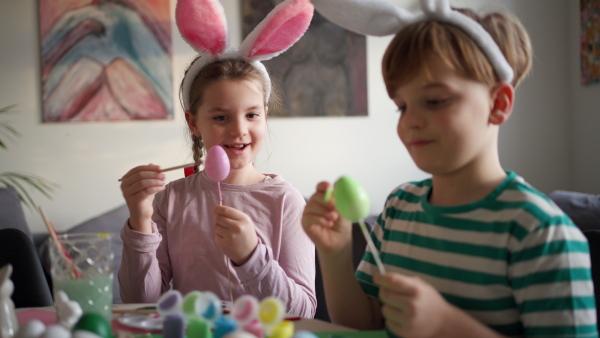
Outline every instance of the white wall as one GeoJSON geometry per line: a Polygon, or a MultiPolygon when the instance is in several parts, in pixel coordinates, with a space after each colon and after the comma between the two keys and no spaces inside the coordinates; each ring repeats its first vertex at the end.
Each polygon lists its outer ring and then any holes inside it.
{"type": "MultiPolygon", "coordinates": [[[[10,119],[23,136],[10,146],[9,152],[0,150],[0,171],[30,171],[60,184],[61,188],[52,201],[38,197],[47,214],[59,230],[64,230],[124,203],[116,180],[133,166],[153,162],[167,167],[189,161],[190,155],[181,111],[178,107],[173,121],[145,121],[43,124],[41,120],[39,50],[37,27],[37,0],[6,0],[0,2],[0,107],[15,103],[20,106],[10,119]]],[[[574,17],[573,0],[457,0],[451,2],[457,6],[507,8],[516,13],[530,31],[536,54],[533,73],[518,91],[515,113],[501,134],[501,156],[506,168],[515,170],[544,192],[574,187],[584,190],[586,182],[596,178],[584,168],[590,160],[598,165],[598,160],[574,154],[574,168],[569,157],[571,134],[582,143],[595,134],[584,117],[597,110],[590,101],[571,106],[569,95],[579,95],[578,91],[564,89],[568,80],[574,82],[579,70],[572,64],[575,52],[569,53],[567,46],[576,49],[568,27],[579,27],[574,17]],[[580,120],[569,130],[573,115],[580,120]],[[580,135],[577,128],[590,131],[588,136],[580,135]]],[[[372,199],[372,212],[378,212],[390,190],[403,181],[421,179],[427,176],[416,168],[395,134],[396,109],[387,96],[381,79],[379,61],[390,38],[368,38],[367,43],[369,117],[274,119],[269,120],[271,137],[257,163],[261,171],[283,175],[308,197],[319,180],[334,180],[343,174],[352,175],[364,185],[372,199]]],[[[173,25],[174,52],[173,63],[175,94],[183,72],[195,53],[182,41],[173,25]]],[[[232,30],[232,45],[239,45],[239,9],[236,0],[223,0],[232,30]]],[[[27,211],[27,219],[34,232],[45,232],[43,224],[37,212],[27,211]]],[[[168,177],[173,180],[182,176],[182,172],[171,172],[168,177]]],[[[389,0],[398,3],[409,3],[409,0],[389,0]]],[[[174,96],[175,107],[180,105],[174,96]]]]}
{"type": "Polygon", "coordinates": [[[597,194],[600,190],[600,155],[599,151],[600,139],[600,124],[599,120],[600,110],[600,84],[584,86],[580,85],[580,61],[579,48],[580,36],[579,27],[580,17],[578,1],[570,1],[568,10],[569,36],[569,42],[568,46],[570,63],[569,74],[566,79],[564,91],[568,93],[570,99],[568,108],[571,142],[572,173],[574,190],[597,194]]]}

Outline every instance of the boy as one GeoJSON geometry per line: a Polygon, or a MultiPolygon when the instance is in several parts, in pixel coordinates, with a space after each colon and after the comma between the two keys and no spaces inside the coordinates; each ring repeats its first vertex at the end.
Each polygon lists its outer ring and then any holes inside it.
{"type": "Polygon", "coordinates": [[[354,278],[351,262],[350,223],[340,218],[332,201],[322,202],[329,183],[320,182],[303,213],[303,226],[317,247],[330,317],[337,323],[361,329],[379,329],[385,326],[391,333],[408,337],[441,337],[556,336],[598,337],[588,244],[582,233],[558,207],[515,173],[501,168],[498,152],[498,128],[511,116],[514,100],[514,89],[527,74],[531,64],[531,48],[527,34],[516,18],[502,13],[493,13],[480,17],[470,10],[451,10],[448,1],[422,1],[423,15],[415,16],[386,2],[350,0],[312,0],[317,10],[330,20],[359,33],[383,35],[398,32],[383,57],[383,75],[388,93],[399,109],[398,135],[419,168],[431,174],[431,179],[401,185],[390,194],[371,234],[388,273],[379,276],[371,251],[367,250],[354,278]]]}

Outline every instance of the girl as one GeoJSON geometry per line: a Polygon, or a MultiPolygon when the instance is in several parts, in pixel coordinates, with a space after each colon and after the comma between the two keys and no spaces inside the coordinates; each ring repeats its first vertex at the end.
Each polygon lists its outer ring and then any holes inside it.
{"type": "Polygon", "coordinates": [[[293,44],[307,28],[312,14],[312,5],[306,0],[288,0],[276,7],[273,11],[244,42],[238,51],[227,50],[224,18],[220,16],[222,8],[217,0],[190,2],[181,0],[177,6],[177,23],[185,39],[202,52],[187,70],[181,86],[185,115],[193,143],[194,160],[199,160],[204,150],[219,144],[226,150],[231,166],[230,174],[222,183],[224,206],[219,205],[217,186],[203,171],[165,185],[165,177],[156,165],[138,166],[123,176],[121,188],[130,212],[130,218],[121,233],[124,244],[122,265],[118,275],[123,302],[154,302],[172,286],[184,294],[194,290],[214,292],[223,300],[249,293],[258,297],[277,296],[286,303],[288,313],[312,318],[316,307],[314,288],[314,247],[301,228],[300,217],[305,203],[301,193],[280,176],[263,174],[256,170],[252,161],[260,151],[264,138],[271,86],[269,77],[259,60],[271,57],[293,44]],[[202,22],[212,22],[209,35],[202,22]],[[202,13],[202,18],[189,18],[190,13],[202,13]],[[292,26],[286,26],[285,22],[293,22],[292,26]],[[273,22],[282,24],[274,27],[273,22]]]}
{"type": "Polygon", "coordinates": [[[385,52],[382,64],[384,80],[389,94],[399,109],[398,136],[419,168],[431,174],[431,179],[401,185],[390,194],[371,234],[387,272],[379,275],[371,250],[367,250],[356,272],[352,269],[348,221],[341,220],[332,201],[324,202],[323,197],[330,184],[321,182],[307,205],[302,220],[304,228],[316,245],[322,270],[328,309],[334,322],[362,329],[386,329],[404,337],[478,337],[521,336],[598,337],[588,243],[582,233],[558,207],[515,173],[502,169],[498,154],[498,128],[511,116],[514,100],[514,89],[530,70],[531,48],[527,34],[515,17],[495,12],[482,17],[469,10],[453,10],[445,0],[421,0],[424,14],[417,16],[386,2],[353,0],[313,0],[317,9],[327,18],[350,29],[369,34],[397,33],[385,52]]]}

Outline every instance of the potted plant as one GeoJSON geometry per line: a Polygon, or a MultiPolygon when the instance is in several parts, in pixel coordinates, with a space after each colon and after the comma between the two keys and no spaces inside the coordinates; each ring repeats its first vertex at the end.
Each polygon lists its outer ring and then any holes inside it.
{"type": "MultiPolygon", "coordinates": [[[[59,186],[55,183],[32,173],[17,172],[11,171],[0,173],[0,186],[13,187],[17,192],[22,203],[32,209],[36,209],[37,204],[30,193],[28,189],[35,189],[51,200],[53,191],[59,186]]],[[[0,119],[0,147],[7,151],[9,149],[5,140],[14,140],[15,137],[20,137],[20,133],[6,121],[0,119]]],[[[0,108],[0,115],[3,116],[10,113],[16,106],[16,104],[0,108]]]]}

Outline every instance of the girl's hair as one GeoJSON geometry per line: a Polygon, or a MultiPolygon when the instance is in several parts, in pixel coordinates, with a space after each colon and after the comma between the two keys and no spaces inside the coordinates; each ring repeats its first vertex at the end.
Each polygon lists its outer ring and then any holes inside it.
{"type": "MultiPolygon", "coordinates": [[[[388,47],[383,57],[382,68],[383,75],[388,95],[392,96],[397,87],[406,83],[423,71],[428,75],[427,58],[432,55],[439,57],[446,64],[462,75],[472,80],[492,86],[500,82],[489,60],[473,39],[468,36],[463,30],[451,24],[435,21],[421,21],[405,27],[397,34],[388,47]]],[[[456,9],[477,22],[492,36],[514,71],[514,78],[511,84],[516,88],[530,70],[532,61],[532,48],[527,32],[517,18],[508,13],[493,12],[482,17],[469,9],[456,9]]]]}
{"type": "MultiPolygon", "coordinates": [[[[203,103],[204,95],[205,90],[211,85],[219,81],[226,80],[248,80],[259,84],[265,99],[267,95],[268,84],[263,75],[258,69],[245,61],[237,59],[228,59],[226,60],[219,60],[204,66],[193,81],[190,90],[190,112],[194,117],[203,103]]],[[[204,145],[201,137],[196,137],[190,130],[190,135],[192,143],[193,158],[195,162],[199,161],[203,155],[203,149],[204,145]]],[[[264,103],[266,108],[269,102],[277,102],[279,98],[271,92],[269,101],[264,103]]],[[[183,107],[183,80],[180,86],[180,99],[183,107]]],[[[197,166],[194,169],[197,173],[199,170],[197,166]]],[[[199,58],[197,57],[194,62],[199,58]]]]}

